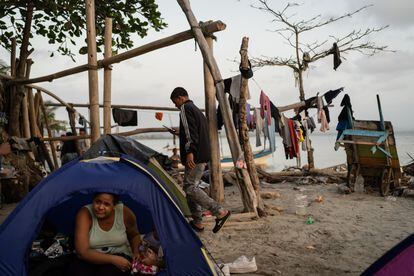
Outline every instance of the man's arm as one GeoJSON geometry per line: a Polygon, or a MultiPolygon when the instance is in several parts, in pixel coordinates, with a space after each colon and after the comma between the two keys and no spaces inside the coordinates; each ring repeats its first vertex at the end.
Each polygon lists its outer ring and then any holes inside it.
{"type": "Polygon", "coordinates": [[[186,133],[187,141],[185,151],[187,155],[186,158],[187,162],[186,166],[192,169],[195,167],[194,156],[194,152],[195,154],[198,150],[199,141],[198,128],[200,127],[197,121],[196,115],[195,115],[193,110],[190,108],[186,108],[186,106],[184,106],[184,112],[185,122],[186,123],[182,122],[186,133]]]}
{"type": "Polygon", "coordinates": [[[137,226],[137,222],[135,214],[126,206],[124,206],[124,221],[126,229],[127,236],[130,244],[131,249],[135,259],[139,258],[140,254],[139,252],[139,248],[142,242],[137,226]]]}

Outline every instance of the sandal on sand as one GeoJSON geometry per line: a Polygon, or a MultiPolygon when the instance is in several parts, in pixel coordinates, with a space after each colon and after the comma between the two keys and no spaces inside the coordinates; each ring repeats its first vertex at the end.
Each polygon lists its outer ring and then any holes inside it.
{"type": "Polygon", "coordinates": [[[227,214],[221,218],[216,218],[216,220],[214,221],[216,221],[215,225],[213,229],[213,233],[217,233],[224,225],[227,221],[231,214],[231,212],[229,211],[227,211],[227,214]]]}
{"type": "Polygon", "coordinates": [[[204,231],[204,227],[201,227],[201,228],[197,226],[196,225],[194,222],[195,221],[190,221],[189,223],[193,230],[195,230],[197,232],[202,232],[204,231]]]}

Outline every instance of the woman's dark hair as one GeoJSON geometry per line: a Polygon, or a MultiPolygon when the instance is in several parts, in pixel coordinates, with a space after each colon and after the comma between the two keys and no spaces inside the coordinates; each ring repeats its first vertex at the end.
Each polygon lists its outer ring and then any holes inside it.
{"type": "Polygon", "coordinates": [[[176,87],[172,92],[170,96],[171,101],[172,100],[176,99],[181,96],[188,97],[188,93],[187,92],[184,88],[180,87],[176,87]]]}
{"type": "Polygon", "coordinates": [[[103,192],[99,192],[101,193],[95,193],[93,197],[93,201],[98,195],[103,194],[107,194],[112,195],[113,199],[113,204],[115,205],[119,203],[119,195],[118,195],[111,193],[103,192]]]}

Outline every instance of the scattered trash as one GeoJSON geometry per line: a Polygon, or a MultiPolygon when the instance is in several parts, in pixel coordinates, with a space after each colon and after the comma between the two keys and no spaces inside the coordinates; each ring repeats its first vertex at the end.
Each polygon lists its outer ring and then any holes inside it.
{"type": "Polygon", "coordinates": [[[310,225],[314,223],[314,220],[312,216],[308,216],[307,221],[306,219],[306,224],[310,225]]]}
{"type": "Polygon", "coordinates": [[[295,200],[296,206],[296,210],[295,212],[297,215],[304,216],[307,214],[307,207],[308,203],[307,200],[307,196],[302,194],[297,194],[295,200]]]}
{"type": "Polygon", "coordinates": [[[260,193],[261,198],[266,199],[274,199],[279,198],[281,197],[280,193],[276,192],[265,191],[260,193]]]}
{"type": "Polygon", "coordinates": [[[351,189],[348,186],[344,185],[339,185],[338,188],[338,193],[343,194],[349,194],[351,193],[351,189]]]}
{"type": "Polygon", "coordinates": [[[313,245],[309,245],[304,248],[311,250],[315,250],[316,249],[313,245]]]}
{"type": "Polygon", "coordinates": [[[296,191],[304,192],[306,189],[302,187],[294,187],[293,190],[298,190],[296,191]]]}
{"type": "Polygon", "coordinates": [[[323,203],[323,196],[319,195],[315,198],[315,202],[321,203],[322,201],[323,203]]]}
{"type": "Polygon", "coordinates": [[[386,199],[388,201],[395,201],[393,202],[397,201],[397,198],[393,196],[387,196],[386,199]]]}
{"type": "Polygon", "coordinates": [[[257,271],[257,267],[255,257],[253,257],[250,261],[246,256],[242,255],[234,261],[235,262],[224,264],[229,267],[230,273],[240,273],[238,274],[245,273],[249,273],[257,271]]]}

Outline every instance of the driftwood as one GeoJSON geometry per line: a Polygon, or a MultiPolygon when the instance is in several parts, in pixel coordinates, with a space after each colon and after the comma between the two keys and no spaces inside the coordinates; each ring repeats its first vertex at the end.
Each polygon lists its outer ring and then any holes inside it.
{"type": "Polygon", "coordinates": [[[87,37],[88,59],[88,63],[89,67],[88,71],[89,87],[89,104],[91,135],[91,141],[92,143],[99,139],[100,135],[100,125],[99,102],[98,84],[97,61],[96,34],[95,19],[95,0],[86,0],[86,15],[87,37]]]}
{"type": "Polygon", "coordinates": [[[346,181],[347,172],[337,172],[330,170],[313,169],[309,171],[296,171],[286,172],[268,173],[262,169],[258,168],[258,172],[261,177],[265,182],[270,183],[277,183],[287,181],[297,181],[301,180],[305,183],[318,183],[322,182],[326,183],[331,182],[339,183],[345,181],[346,181]]]}
{"type": "MultiPolygon", "coordinates": [[[[212,198],[218,202],[224,202],[224,188],[223,179],[220,160],[220,148],[217,127],[216,102],[216,91],[213,78],[207,66],[204,62],[203,71],[204,69],[205,100],[206,116],[208,120],[208,131],[211,151],[210,160],[210,167],[209,165],[210,173],[210,194],[212,198]]],[[[206,36],[206,40],[208,44],[212,52],[213,50],[213,38],[210,36],[206,36]]]]}

